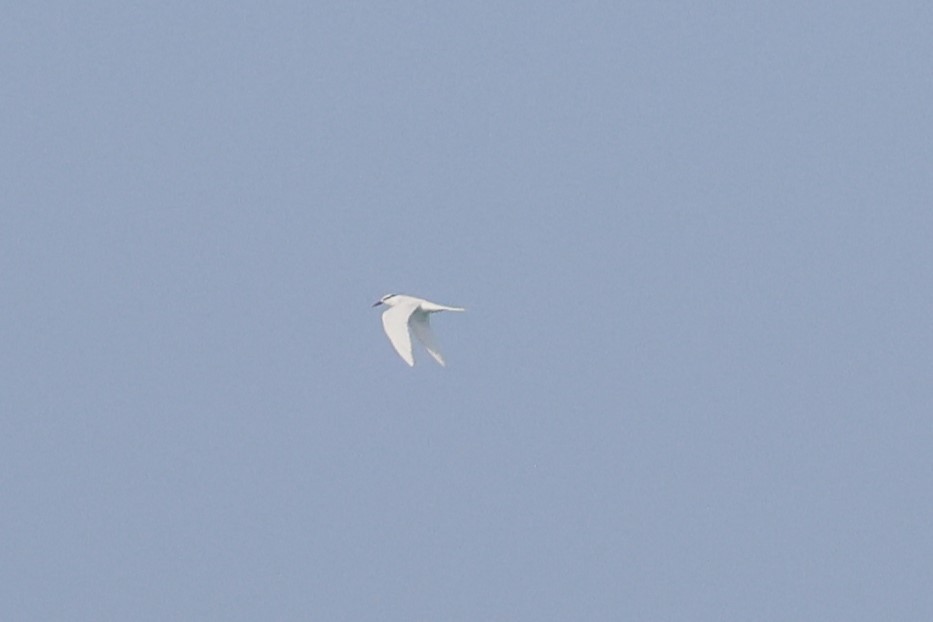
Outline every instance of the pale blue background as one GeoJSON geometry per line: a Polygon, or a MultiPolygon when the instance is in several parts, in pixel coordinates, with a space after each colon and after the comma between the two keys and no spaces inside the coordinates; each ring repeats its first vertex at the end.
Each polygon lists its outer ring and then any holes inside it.
{"type": "Polygon", "coordinates": [[[0,25],[0,211],[0,616],[5,620],[425,620],[472,621],[625,620],[933,620],[933,6],[928,2],[780,2],[158,2],[16,2],[5,7],[0,25]],[[411,370],[392,352],[371,302],[395,290],[470,309],[434,319],[450,365],[442,370],[422,355],[411,370]]]}

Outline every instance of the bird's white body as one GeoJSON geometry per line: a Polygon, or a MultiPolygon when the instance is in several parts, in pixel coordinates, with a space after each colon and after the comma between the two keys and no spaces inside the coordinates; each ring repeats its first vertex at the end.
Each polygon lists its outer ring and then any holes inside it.
{"type": "Polygon", "coordinates": [[[410,366],[414,365],[411,340],[412,332],[439,365],[446,365],[430,326],[429,314],[444,311],[465,311],[463,308],[442,305],[418,298],[399,294],[388,294],[382,298],[372,306],[386,305],[388,309],[382,314],[382,321],[385,332],[393,346],[402,359],[410,366]]]}

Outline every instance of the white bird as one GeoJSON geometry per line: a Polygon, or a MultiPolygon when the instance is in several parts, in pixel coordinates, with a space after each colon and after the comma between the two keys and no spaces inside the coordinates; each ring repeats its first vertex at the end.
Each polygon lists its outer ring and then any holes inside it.
{"type": "Polygon", "coordinates": [[[382,314],[382,321],[385,332],[393,346],[402,359],[410,366],[414,365],[410,332],[414,334],[428,352],[441,366],[446,366],[430,326],[429,314],[441,311],[464,311],[466,309],[441,305],[419,298],[398,294],[387,294],[371,306],[387,305],[388,309],[382,314]]]}

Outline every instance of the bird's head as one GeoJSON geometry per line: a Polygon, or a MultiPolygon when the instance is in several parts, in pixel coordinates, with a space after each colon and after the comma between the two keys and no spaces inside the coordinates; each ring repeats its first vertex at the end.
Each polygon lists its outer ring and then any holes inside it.
{"type": "Polygon", "coordinates": [[[378,301],[371,305],[374,307],[379,306],[384,304],[388,306],[393,306],[395,301],[393,300],[398,294],[388,294],[384,296],[378,301]]]}

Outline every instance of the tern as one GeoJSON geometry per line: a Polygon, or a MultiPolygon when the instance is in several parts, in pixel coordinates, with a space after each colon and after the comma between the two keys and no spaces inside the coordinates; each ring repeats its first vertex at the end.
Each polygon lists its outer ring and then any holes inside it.
{"type": "Polygon", "coordinates": [[[442,311],[466,311],[462,308],[442,305],[418,298],[400,294],[388,294],[372,305],[373,307],[384,305],[388,307],[382,315],[383,328],[393,346],[401,358],[410,366],[414,365],[411,340],[412,332],[439,365],[445,366],[445,362],[433,334],[429,320],[430,314],[442,311]]]}

